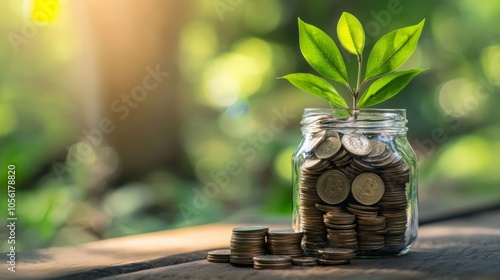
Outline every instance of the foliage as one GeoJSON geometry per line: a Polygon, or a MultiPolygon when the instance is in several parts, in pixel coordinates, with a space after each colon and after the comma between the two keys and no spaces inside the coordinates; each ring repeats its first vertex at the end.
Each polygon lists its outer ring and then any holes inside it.
{"type": "MultiPolygon", "coordinates": [[[[363,51],[365,43],[365,35],[364,30],[359,20],[350,13],[344,12],[340,18],[337,27],[337,32],[340,43],[348,52],[357,56],[358,66],[357,83],[352,87],[348,81],[346,66],[342,56],[333,39],[320,29],[299,19],[299,40],[301,52],[308,63],[318,72],[328,78],[346,86],[353,99],[352,109],[368,107],[384,101],[392,97],[405,87],[414,76],[423,70],[417,69],[400,72],[395,72],[410,56],[416,48],[425,20],[416,25],[395,30],[383,36],[375,45],[369,55],[363,80],[360,79],[363,63],[363,51]],[[363,89],[368,81],[379,77],[364,93],[363,89]]],[[[347,103],[332,86],[328,86],[328,82],[314,75],[298,74],[291,74],[283,77],[299,88],[327,100],[334,107],[347,108],[347,103]]]]}

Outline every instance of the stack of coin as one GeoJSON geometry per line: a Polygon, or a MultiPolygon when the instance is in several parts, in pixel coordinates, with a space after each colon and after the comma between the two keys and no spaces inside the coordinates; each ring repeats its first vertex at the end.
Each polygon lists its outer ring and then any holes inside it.
{"type": "Polygon", "coordinates": [[[381,168],[380,175],[386,185],[386,189],[384,195],[378,203],[380,207],[380,212],[386,219],[386,228],[387,232],[385,236],[385,242],[387,247],[394,247],[403,246],[405,242],[405,235],[407,227],[407,204],[406,185],[409,181],[409,166],[402,160],[402,156],[395,152],[393,152],[394,158],[390,164],[381,168]]]}
{"type": "Polygon", "coordinates": [[[303,232],[294,232],[293,229],[289,229],[285,230],[272,230],[268,231],[267,236],[267,250],[268,254],[273,255],[286,255],[292,257],[299,257],[303,256],[304,252],[301,246],[301,242],[303,237],[303,232]]]}
{"type": "Polygon", "coordinates": [[[347,204],[346,208],[349,212],[353,214],[357,217],[363,217],[376,216],[378,215],[379,207],[375,205],[371,206],[362,205],[357,203],[352,202],[347,204]]]}
{"type": "Polygon", "coordinates": [[[292,266],[292,261],[291,263],[292,258],[290,256],[278,255],[259,255],[253,257],[253,264],[254,268],[259,269],[278,269],[291,268],[292,266]]]}
{"type": "Polygon", "coordinates": [[[234,265],[253,265],[253,257],[258,255],[262,255],[266,254],[266,235],[268,231],[268,227],[262,226],[245,226],[233,228],[230,246],[231,252],[230,263],[234,265]]]}
{"type": "Polygon", "coordinates": [[[324,215],[324,222],[327,229],[327,236],[331,247],[338,248],[344,248],[357,249],[357,242],[355,216],[349,213],[338,211],[333,211],[331,212],[326,212],[324,215]]]}
{"type": "Polygon", "coordinates": [[[325,248],[323,249],[319,249],[318,252],[321,256],[321,257],[322,258],[318,259],[319,264],[324,265],[334,265],[349,264],[351,261],[356,255],[356,254],[353,249],[341,248],[325,248]]]}
{"type": "Polygon", "coordinates": [[[318,261],[317,258],[311,257],[295,257],[297,258],[292,258],[292,264],[298,266],[314,266],[318,265],[318,261]]]}
{"type": "Polygon", "coordinates": [[[326,238],[326,229],[323,220],[323,212],[315,207],[316,204],[322,201],[318,194],[316,185],[319,177],[323,172],[329,168],[330,164],[328,160],[313,158],[305,159],[305,161],[301,167],[301,171],[302,171],[299,183],[299,201],[300,223],[300,229],[304,235],[303,240],[305,253],[313,255],[316,253],[316,249],[324,247],[328,245],[326,238]]]}
{"type": "Polygon", "coordinates": [[[358,247],[359,251],[367,251],[376,250],[384,248],[385,244],[385,239],[384,234],[386,233],[385,226],[386,228],[385,216],[357,216],[357,233],[358,247]]]}
{"type": "Polygon", "coordinates": [[[207,259],[207,261],[215,263],[229,263],[230,261],[230,257],[231,253],[230,249],[219,249],[217,250],[213,250],[208,252],[207,259]]]}
{"type": "Polygon", "coordinates": [[[391,247],[403,246],[405,242],[405,235],[407,227],[407,218],[408,220],[406,205],[407,204],[405,190],[402,186],[396,187],[394,186],[390,188],[391,191],[387,192],[379,203],[380,207],[380,214],[386,218],[386,229],[387,231],[385,237],[386,246],[391,247]]]}

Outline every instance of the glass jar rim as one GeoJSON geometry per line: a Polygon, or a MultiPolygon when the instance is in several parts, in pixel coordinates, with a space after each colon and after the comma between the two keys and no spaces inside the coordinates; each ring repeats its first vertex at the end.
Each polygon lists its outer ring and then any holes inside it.
{"type": "Polygon", "coordinates": [[[332,112],[337,111],[345,111],[356,112],[354,111],[363,112],[371,112],[369,111],[384,113],[382,112],[393,113],[405,113],[407,109],[398,108],[394,109],[374,108],[362,108],[358,109],[342,108],[306,108],[305,107],[304,112],[311,113],[317,112],[332,111],[332,112]]]}
{"type": "Polygon", "coordinates": [[[361,132],[378,132],[406,133],[407,130],[406,109],[385,109],[371,108],[365,109],[329,108],[305,108],[301,123],[303,132],[305,133],[317,131],[319,129],[336,129],[340,131],[349,131],[353,130],[361,132]],[[331,120],[325,120],[321,115],[331,116],[331,120]]]}

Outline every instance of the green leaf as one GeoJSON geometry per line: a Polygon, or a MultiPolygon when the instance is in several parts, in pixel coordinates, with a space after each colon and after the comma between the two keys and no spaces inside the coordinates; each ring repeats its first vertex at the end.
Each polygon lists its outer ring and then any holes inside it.
{"type": "Polygon", "coordinates": [[[351,14],[344,11],[339,20],[337,27],[337,34],[340,42],[345,49],[351,53],[356,55],[361,56],[364,48],[365,40],[365,35],[364,30],[361,24],[357,18],[351,14]]]}
{"type": "Polygon", "coordinates": [[[413,69],[405,71],[395,72],[388,75],[380,78],[373,83],[362,96],[358,103],[358,108],[368,107],[377,104],[386,100],[394,96],[410,82],[413,77],[424,70],[418,69],[413,69]]]}
{"type": "Polygon", "coordinates": [[[299,29],[299,41],[301,52],[308,63],[318,72],[326,77],[343,84],[347,84],[347,73],[345,64],[340,52],[332,38],[320,29],[304,22],[299,17],[298,21],[299,29]]]}
{"type": "Polygon", "coordinates": [[[345,101],[338,93],[335,89],[329,82],[322,78],[308,73],[295,73],[280,77],[286,79],[291,83],[298,88],[305,91],[320,97],[342,108],[348,108],[347,104],[345,101]]]}
{"type": "Polygon", "coordinates": [[[423,27],[424,25],[425,19],[416,25],[398,29],[383,36],[374,46],[368,58],[365,80],[366,80],[392,72],[401,66],[409,57],[415,49],[423,27]]]}

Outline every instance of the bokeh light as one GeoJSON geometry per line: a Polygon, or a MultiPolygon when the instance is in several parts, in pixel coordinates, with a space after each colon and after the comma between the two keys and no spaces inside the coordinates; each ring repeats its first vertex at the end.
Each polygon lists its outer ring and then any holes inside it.
{"type": "MultiPolygon", "coordinates": [[[[500,199],[495,157],[500,151],[500,111],[496,107],[500,82],[500,31],[497,27],[500,2],[495,0],[406,1],[401,12],[384,21],[374,12],[387,10],[387,2],[375,2],[364,5],[350,1],[297,1],[275,0],[235,1],[154,1],[140,2],[115,0],[99,1],[62,1],[51,23],[30,21],[31,9],[23,11],[23,1],[9,0],[0,2],[0,29],[7,38],[0,43],[0,120],[0,164],[15,163],[19,168],[19,206],[24,225],[18,232],[21,250],[80,243],[99,239],[213,222],[242,222],[263,217],[290,218],[291,174],[290,157],[301,138],[300,119],[305,107],[329,107],[323,100],[294,88],[279,77],[294,72],[315,72],[302,57],[298,44],[297,21],[298,16],[325,30],[338,43],[335,31],[338,18],[343,11],[348,11],[380,30],[366,46],[365,59],[376,39],[395,28],[406,26],[427,18],[418,48],[401,69],[422,68],[427,70],[411,82],[400,95],[379,107],[407,109],[410,142],[419,150],[420,215],[423,219],[500,199]],[[112,108],[113,102],[143,82],[146,67],[157,67],[170,74],[140,103],[123,119],[112,108]],[[89,146],[85,131],[96,131],[99,121],[111,118],[116,129],[97,136],[99,144],[89,146]],[[180,205],[193,207],[193,198],[205,202],[188,221],[181,213],[180,205]],[[290,115],[275,132],[270,130],[270,120],[284,110],[290,115]],[[198,197],[210,184],[219,184],[225,182],[213,196],[204,200],[198,197]],[[18,45],[12,44],[8,34],[16,34],[25,39],[18,45]],[[239,166],[237,174],[229,174],[230,163],[239,166]],[[226,3],[225,10],[218,9],[216,3],[226,3]]],[[[43,1],[27,0],[28,5],[43,1]]],[[[341,92],[343,86],[332,82],[341,92]]]]}

